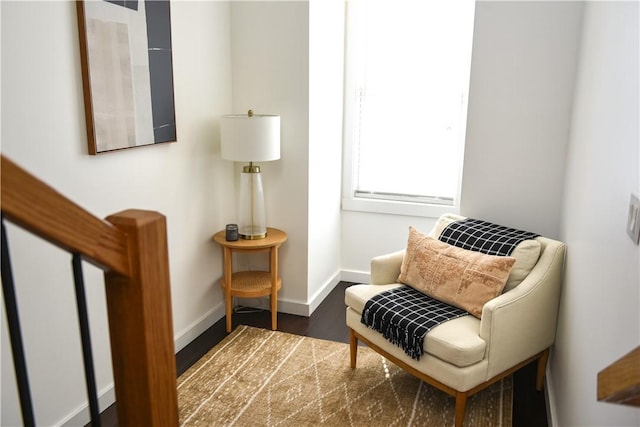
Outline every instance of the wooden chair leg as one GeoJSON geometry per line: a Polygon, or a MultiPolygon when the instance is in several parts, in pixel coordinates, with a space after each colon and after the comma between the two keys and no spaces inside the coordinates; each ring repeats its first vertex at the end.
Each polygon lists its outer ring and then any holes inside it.
{"type": "Polygon", "coordinates": [[[455,418],[454,423],[455,427],[462,427],[464,422],[466,408],[467,396],[468,398],[467,392],[457,392],[455,398],[455,418]]]}
{"type": "Polygon", "coordinates": [[[350,364],[351,368],[355,368],[356,366],[358,340],[353,329],[350,328],[350,364]]]}
{"type": "Polygon", "coordinates": [[[537,368],[536,389],[537,391],[541,391],[544,385],[544,381],[546,372],[546,366],[548,361],[549,353],[548,347],[542,354],[538,360],[537,368]]]}

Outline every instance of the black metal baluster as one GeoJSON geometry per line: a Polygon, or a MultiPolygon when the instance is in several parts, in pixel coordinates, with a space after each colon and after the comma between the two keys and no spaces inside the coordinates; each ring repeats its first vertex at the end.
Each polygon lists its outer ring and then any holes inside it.
{"type": "Polygon", "coordinates": [[[100,427],[101,423],[96,387],[95,374],[93,362],[92,351],[89,326],[82,268],[82,260],[80,254],[74,253],[72,260],[77,306],[82,344],[86,382],[91,418],[91,423],[92,427],[100,427]]]}
{"type": "Polygon", "coordinates": [[[27,372],[26,367],[25,356],[19,319],[17,303],[6,234],[6,230],[3,216],[1,220],[1,273],[3,293],[13,357],[14,365],[23,421],[24,425],[28,427],[35,426],[35,421],[27,372]]]}

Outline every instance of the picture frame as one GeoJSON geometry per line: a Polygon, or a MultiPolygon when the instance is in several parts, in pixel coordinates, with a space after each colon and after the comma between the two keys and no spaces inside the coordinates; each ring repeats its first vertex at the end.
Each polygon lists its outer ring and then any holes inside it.
{"type": "Polygon", "coordinates": [[[177,141],[174,92],[170,8],[170,0],[76,0],[81,60],[85,114],[89,154],[94,155],[129,148],[177,141]]]}

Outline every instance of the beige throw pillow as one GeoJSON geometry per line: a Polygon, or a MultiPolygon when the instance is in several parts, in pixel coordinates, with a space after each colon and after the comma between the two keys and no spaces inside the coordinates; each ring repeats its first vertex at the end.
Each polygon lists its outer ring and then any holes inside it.
{"type": "Polygon", "coordinates": [[[408,285],[434,298],[465,310],[480,319],[484,304],[499,295],[502,291],[515,261],[514,257],[494,256],[459,248],[440,241],[423,234],[411,226],[406,252],[404,256],[398,281],[408,285]]]}

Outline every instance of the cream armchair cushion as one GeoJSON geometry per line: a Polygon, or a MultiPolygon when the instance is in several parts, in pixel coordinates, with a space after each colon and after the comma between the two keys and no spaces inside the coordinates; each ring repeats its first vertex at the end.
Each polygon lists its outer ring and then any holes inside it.
{"type": "MultiPolygon", "coordinates": [[[[428,353],[450,362],[459,367],[464,367],[479,362],[483,358],[486,348],[486,342],[479,335],[480,321],[473,316],[467,315],[462,317],[446,322],[434,328],[426,335],[424,347],[429,349],[428,353]]],[[[345,294],[345,302],[355,313],[358,317],[358,323],[366,301],[378,293],[401,286],[401,284],[397,284],[373,286],[361,284],[348,287],[345,294]]],[[[404,353],[402,349],[396,346],[398,354],[404,353]]]]}

